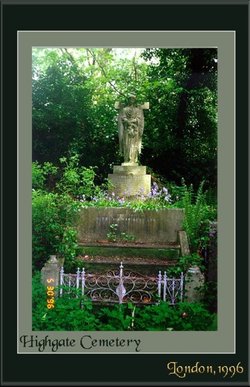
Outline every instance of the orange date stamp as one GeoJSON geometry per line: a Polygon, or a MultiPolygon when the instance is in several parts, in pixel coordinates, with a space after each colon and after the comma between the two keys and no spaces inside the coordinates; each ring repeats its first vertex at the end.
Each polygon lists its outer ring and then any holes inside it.
{"type": "Polygon", "coordinates": [[[47,287],[46,291],[47,299],[47,308],[49,309],[53,309],[55,306],[55,290],[54,292],[55,287],[53,286],[54,280],[53,278],[48,278],[47,281],[47,287]]]}

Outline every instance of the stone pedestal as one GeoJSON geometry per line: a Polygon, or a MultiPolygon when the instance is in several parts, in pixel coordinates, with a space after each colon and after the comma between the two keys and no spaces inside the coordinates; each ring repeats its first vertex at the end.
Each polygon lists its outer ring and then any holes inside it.
{"type": "Polygon", "coordinates": [[[134,162],[134,164],[130,163],[124,163],[121,165],[113,167],[113,174],[109,174],[108,178],[112,185],[112,190],[117,196],[122,197],[131,197],[139,195],[145,195],[145,196],[149,194],[151,189],[151,175],[146,174],[146,166],[140,166],[134,162]]]}
{"type": "Polygon", "coordinates": [[[202,295],[200,291],[201,291],[204,285],[204,276],[201,272],[199,268],[200,267],[194,266],[189,269],[187,273],[185,283],[186,281],[185,288],[185,297],[187,302],[198,302],[202,301],[202,295]]]}
{"type": "Polygon", "coordinates": [[[59,275],[60,265],[55,255],[51,255],[49,259],[45,264],[41,271],[41,282],[45,285],[43,286],[48,286],[48,284],[49,284],[54,287],[58,286],[59,284],[59,275]]]}

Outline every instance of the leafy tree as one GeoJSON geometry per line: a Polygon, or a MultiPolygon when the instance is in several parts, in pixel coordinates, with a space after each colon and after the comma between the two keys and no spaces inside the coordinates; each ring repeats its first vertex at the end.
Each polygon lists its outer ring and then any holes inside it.
{"type": "Polygon", "coordinates": [[[168,179],[179,183],[183,176],[188,183],[192,183],[197,187],[204,178],[211,186],[216,187],[216,177],[217,127],[217,49],[149,49],[143,54],[146,60],[158,59],[156,64],[150,65],[148,72],[153,88],[150,93],[152,107],[145,134],[145,140],[144,163],[150,166],[168,179]]]}
{"type": "MultiPolygon", "coordinates": [[[[57,54],[53,57],[53,61],[45,70],[40,72],[38,77],[33,77],[33,159],[41,162],[48,161],[57,163],[60,157],[67,155],[71,148],[82,147],[90,141],[93,136],[91,117],[89,111],[92,103],[90,90],[86,89],[86,78],[83,74],[79,72],[77,64],[69,60],[67,54],[61,55],[57,54]]],[[[91,153],[91,148],[85,157],[91,153]]]]}

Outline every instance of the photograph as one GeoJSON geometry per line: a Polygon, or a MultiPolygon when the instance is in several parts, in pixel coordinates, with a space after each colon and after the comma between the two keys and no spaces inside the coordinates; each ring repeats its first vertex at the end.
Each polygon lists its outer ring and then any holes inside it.
{"type": "Polygon", "coordinates": [[[32,54],[32,326],[33,331],[217,331],[217,147],[218,125],[217,48],[113,48],[32,47],[32,54]]]}
{"type": "Polygon", "coordinates": [[[2,275],[1,386],[96,386],[249,385],[249,225],[248,221],[249,179],[249,84],[249,0],[95,0],[1,0],[2,70],[2,138],[2,207],[1,271],[2,275]]]}

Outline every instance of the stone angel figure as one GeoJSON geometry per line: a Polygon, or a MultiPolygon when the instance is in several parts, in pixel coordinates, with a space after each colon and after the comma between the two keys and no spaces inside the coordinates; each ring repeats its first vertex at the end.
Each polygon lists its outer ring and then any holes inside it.
{"type": "Polygon", "coordinates": [[[144,127],[144,117],[143,110],[149,108],[149,103],[145,103],[142,105],[136,105],[136,95],[130,95],[128,107],[118,102],[114,106],[119,109],[118,120],[118,127],[119,141],[120,151],[124,158],[124,163],[121,165],[133,165],[138,163],[138,158],[142,148],[142,138],[144,127]]]}

